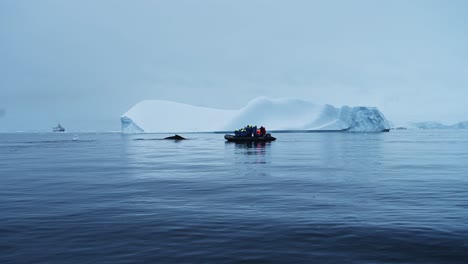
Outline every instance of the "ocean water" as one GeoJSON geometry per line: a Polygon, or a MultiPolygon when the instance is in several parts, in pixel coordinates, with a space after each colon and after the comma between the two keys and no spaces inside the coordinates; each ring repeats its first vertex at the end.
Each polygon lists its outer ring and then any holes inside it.
{"type": "Polygon", "coordinates": [[[0,263],[296,263],[468,263],[468,132],[461,130],[408,131],[370,134],[358,133],[276,134],[277,142],[253,145],[226,143],[220,134],[187,134],[189,140],[174,142],[159,139],[167,135],[75,134],[0,134],[0,263]]]}

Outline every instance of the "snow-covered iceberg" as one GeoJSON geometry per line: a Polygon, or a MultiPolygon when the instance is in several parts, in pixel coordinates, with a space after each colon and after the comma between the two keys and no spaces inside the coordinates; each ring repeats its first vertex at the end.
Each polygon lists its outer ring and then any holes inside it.
{"type": "Polygon", "coordinates": [[[335,107],[331,105],[322,105],[299,99],[273,99],[261,97],[251,101],[244,107],[238,110],[225,110],[202,107],[162,100],[146,100],[138,103],[121,117],[122,133],[150,133],[159,132],[163,133],[186,132],[202,132],[231,131],[249,124],[264,125],[270,130],[345,130],[363,132],[379,132],[390,128],[389,123],[381,112],[376,107],[335,107]]]}
{"type": "Polygon", "coordinates": [[[424,122],[418,122],[409,124],[410,128],[423,129],[468,129],[468,121],[461,122],[450,125],[446,125],[442,123],[438,122],[431,121],[428,121],[424,122]]]}

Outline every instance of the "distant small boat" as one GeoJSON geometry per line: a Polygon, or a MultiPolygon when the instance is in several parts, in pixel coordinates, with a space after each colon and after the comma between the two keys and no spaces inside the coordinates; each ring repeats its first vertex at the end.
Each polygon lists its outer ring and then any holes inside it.
{"type": "Polygon", "coordinates": [[[58,126],[53,128],[53,132],[65,132],[65,128],[60,125],[60,124],[59,122],[58,126]]]}

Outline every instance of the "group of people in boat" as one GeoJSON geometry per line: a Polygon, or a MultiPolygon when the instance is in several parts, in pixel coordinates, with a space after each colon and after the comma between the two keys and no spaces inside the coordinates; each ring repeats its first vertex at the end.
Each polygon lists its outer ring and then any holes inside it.
{"type": "Polygon", "coordinates": [[[257,128],[257,126],[248,125],[243,128],[239,129],[236,129],[234,132],[236,137],[263,137],[267,134],[266,131],[265,127],[261,126],[260,128],[257,128]]]}

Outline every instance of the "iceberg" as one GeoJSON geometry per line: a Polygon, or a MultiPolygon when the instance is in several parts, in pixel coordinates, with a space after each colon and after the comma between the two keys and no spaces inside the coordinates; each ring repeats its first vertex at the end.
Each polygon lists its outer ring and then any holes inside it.
{"type": "Polygon", "coordinates": [[[411,122],[410,127],[418,129],[468,129],[468,121],[467,121],[456,123],[452,125],[446,125],[442,123],[438,122],[431,121],[427,121],[425,122],[420,122],[412,123],[411,122]]]}
{"type": "Polygon", "coordinates": [[[461,122],[454,124],[449,127],[452,129],[468,129],[468,121],[464,121],[462,122],[461,122]]]}
{"type": "Polygon", "coordinates": [[[231,131],[249,124],[266,126],[269,131],[282,130],[304,130],[335,131],[346,130],[358,132],[381,132],[390,128],[389,123],[383,114],[375,107],[352,107],[348,106],[336,107],[328,104],[324,105],[305,100],[284,98],[280,99],[273,99],[261,97],[251,101],[243,108],[236,110],[226,110],[195,106],[181,103],[161,100],[145,100],[138,103],[121,116],[122,133],[169,133],[192,132],[212,132],[231,131]]]}
{"type": "Polygon", "coordinates": [[[445,129],[449,127],[441,123],[433,121],[427,121],[425,122],[421,122],[411,123],[410,126],[415,128],[422,129],[445,129]]]}

